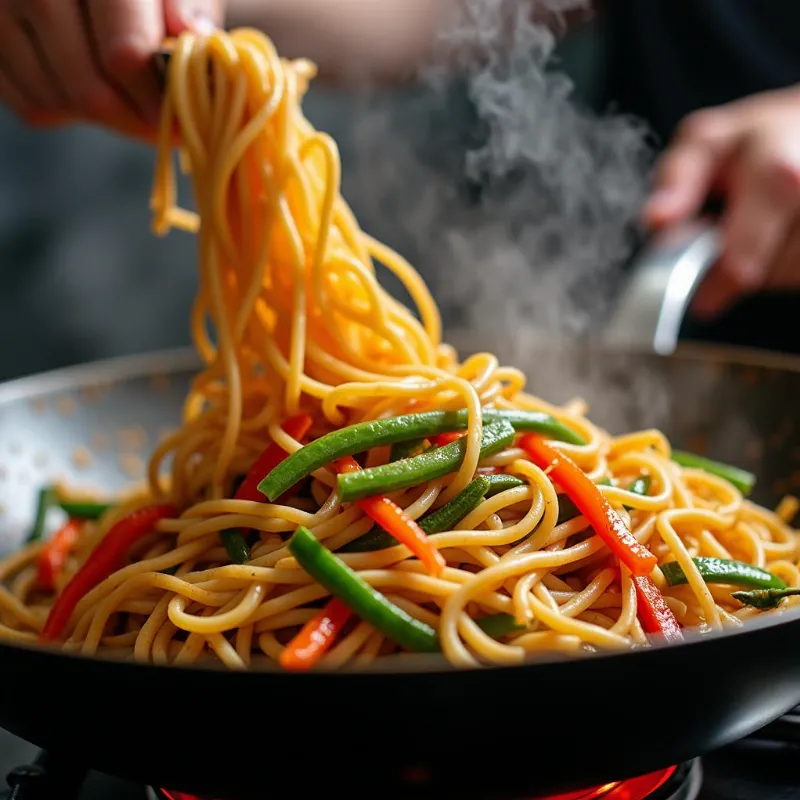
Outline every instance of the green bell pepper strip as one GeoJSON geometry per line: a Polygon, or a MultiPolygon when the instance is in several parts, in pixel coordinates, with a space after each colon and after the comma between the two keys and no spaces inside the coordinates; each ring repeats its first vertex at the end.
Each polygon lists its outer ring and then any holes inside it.
{"type": "Polygon", "coordinates": [[[37,541],[42,538],[46,521],[47,513],[54,498],[54,493],[52,487],[42,487],[38,492],[36,509],[34,523],[32,528],[28,535],[27,540],[28,543],[37,541]]]}
{"type": "Polygon", "coordinates": [[[426,446],[427,439],[423,438],[421,439],[413,439],[408,441],[398,442],[392,445],[389,461],[393,462],[416,455],[428,448],[426,446]]]}
{"type": "MultiPolygon", "coordinates": [[[[756,589],[786,589],[786,584],[776,576],[767,571],[743,562],[726,559],[703,557],[697,557],[692,559],[705,583],[719,583],[740,585],[756,589]]],[[[672,561],[660,566],[667,583],[671,586],[686,584],[688,580],[680,564],[676,561],[672,561]]]]}
{"type": "MultiPolygon", "coordinates": [[[[419,526],[427,535],[453,529],[456,524],[481,503],[488,490],[489,482],[485,476],[479,476],[447,504],[418,521],[419,526]]],[[[386,531],[379,529],[375,529],[342,547],[339,552],[370,552],[392,547],[398,544],[397,540],[386,531]]]]}
{"type": "Polygon", "coordinates": [[[498,639],[511,633],[526,630],[526,626],[517,624],[514,616],[503,612],[484,616],[475,620],[476,624],[489,636],[494,639],[498,639]]]}
{"type": "Polygon", "coordinates": [[[526,483],[515,476],[501,473],[489,474],[481,476],[489,482],[489,488],[486,493],[486,497],[491,497],[501,492],[524,485],[526,483]]]}
{"type": "MultiPolygon", "coordinates": [[[[337,482],[339,494],[344,503],[379,494],[386,494],[433,480],[457,470],[463,460],[467,446],[466,441],[462,438],[445,446],[434,448],[418,456],[372,468],[338,475],[337,482]]],[[[499,421],[483,426],[480,459],[500,451],[511,443],[515,435],[515,429],[506,421],[499,421]]]]}
{"type": "Polygon", "coordinates": [[[251,551],[243,533],[239,530],[235,529],[221,530],[221,539],[227,554],[233,563],[240,564],[244,564],[250,559],[251,551]]]}
{"type": "Polygon", "coordinates": [[[800,588],[796,587],[790,588],[780,588],[757,589],[749,591],[741,591],[733,592],[732,596],[744,604],[752,606],[760,610],[768,610],[777,608],[784,599],[788,597],[800,595],[800,588]]]}
{"type": "Polygon", "coordinates": [[[98,519],[112,507],[110,504],[88,501],[58,498],[56,501],[58,505],[69,517],[86,520],[94,520],[98,519]]]}
{"type": "Polygon", "coordinates": [[[699,469],[728,481],[740,491],[745,496],[751,492],[756,482],[756,476],[748,471],[729,465],[711,460],[688,452],[673,450],[671,456],[673,461],[683,467],[699,469]]]}
{"type": "Polygon", "coordinates": [[[338,598],[360,618],[368,622],[390,639],[410,651],[427,653],[440,652],[439,638],[434,629],[413,617],[392,603],[367,583],[318,541],[307,528],[300,525],[288,543],[288,549],[305,571],[329,592],[338,598]]]}
{"type": "MultiPolygon", "coordinates": [[[[431,411],[363,422],[327,434],[309,443],[291,455],[278,465],[258,484],[258,489],[272,502],[298,481],[337,459],[373,448],[465,429],[468,423],[468,414],[466,408],[456,411],[431,411]]],[[[550,438],[578,445],[586,444],[580,436],[549,415],[541,412],[513,410],[483,409],[482,418],[485,426],[503,421],[519,431],[539,433],[550,438]]]]}

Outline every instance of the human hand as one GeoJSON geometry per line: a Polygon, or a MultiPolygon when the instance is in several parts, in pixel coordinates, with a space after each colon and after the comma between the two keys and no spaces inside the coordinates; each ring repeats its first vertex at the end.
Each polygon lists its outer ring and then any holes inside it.
{"type": "Polygon", "coordinates": [[[35,125],[47,125],[72,121],[90,121],[125,129],[152,129],[159,116],[160,88],[152,60],[164,37],[177,35],[187,29],[202,33],[210,32],[222,22],[224,0],[0,0],[0,99],[23,119],[35,125]]]}
{"type": "Polygon", "coordinates": [[[655,187],[644,209],[644,222],[651,229],[684,220],[697,214],[710,194],[720,193],[726,202],[721,222],[721,255],[698,290],[691,309],[701,318],[715,318],[742,297],[760,290],[800,289],[800,87],[791,88],[757,95],[735,102],[695,113],[685,118],[674,140],[657,165],[655,187]]]}

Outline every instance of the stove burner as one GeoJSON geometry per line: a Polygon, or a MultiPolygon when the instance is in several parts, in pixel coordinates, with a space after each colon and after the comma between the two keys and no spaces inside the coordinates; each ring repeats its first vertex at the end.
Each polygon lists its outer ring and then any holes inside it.
{"type": "MultiPolygon", "coordinates": [[[[702,769],[699,759],[624,781],[615,782],[585,790],[548,797],[531,798],[531,800],[694,800],[698,797],[702,781],[702,769]]],[[[223,800],[220,798],[202,798],[180,792],[164,790],[150,790],[150,800],[223,800]]]]}

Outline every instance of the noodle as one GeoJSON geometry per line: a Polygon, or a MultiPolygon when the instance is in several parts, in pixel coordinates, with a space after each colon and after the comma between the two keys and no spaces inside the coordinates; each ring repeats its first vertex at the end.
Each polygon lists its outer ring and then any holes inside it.
{"type": "MultiPolygon", "coordinates": [[[[548,476],[514,445],[481,461],[482,408],[543,410],[584,438],[585,445],[556,443],[593,481],[610,481],[601,491],[662,563],[678,561],[689,584],[669,587],[658,568],[652,576],[681,625],[706,630],[728,627],[754,614],[731,598],[731,587],[706,585],[691,556],[743,559],[798,583],[798,540],[788,521],[798,505],[786,500],[776,514],[754,505],[726,480],[672,463],[670,444],[658,430],[613,437],[590,423],[582,399],[558,408],[524,392],[526,376],[484,352],[461,361],[442,339],[438,308],[418,273],[396,253],[363,232],[339,192],[340,166],[336,143],[305,120],[300,104],[315,69],[309,62],[281,60],[266,35],[245,29],[200,38],[185,34],[176,41],[169,65],[151,205],[157,235],[176,227],[198,233],[200,282],[191,317],[193,341],[204,364],[186,399],[182,426],[155,449],[148,468],[148,488],[83,526],[55,586],[60,591],[115,523],[137,508],[169,501],[180,513],[159,521],[131,559],[81,598],[70,617],[62,647],[85,654],[112,653],[158,663],[189,664],[211,658],[237,669],[262,659],[277,660],[285,646],[330,595],[299,566],[285,540],[301,524],[405,613],[436,629],[446,659],[460,665],[515,663],[546,654],[625,649],[646,644],[631,573],[609,561],[607,548],[582,516],[558,523],[560,496],[548,476]],[[371,552],[339,552],[373,527],[358,504],[342,504],[334,490],[337,478],[327,466],[314,472],[307,494],[269,503],[232,499],[234,483],[273,441],[290,454],[302,446],[280,424],[300,410],[313,416],[313,438],[350,423],[432,409],[466,409],[465,455],[457,472],[392,497],[414,519],[443,506],[471,482],[479,467],[493,467],[522,479],[522,484],[485,499],[456,526],[429,537],[448,563],[440,575],[431,576],[403,543],[371,552]],[[247,564],[232,564],[220,542],[220,531],[249,529],[256,538],[247,564]],[[197,213],[176,207],[175,135],[182,164],[191,176],[197,213]],[[497,612],[511,614],[525,628],[493,640],[474,620],[497,612]],[[414,312],[397,302],[378,284],[376,263],[398,277],[415,304],[414,312]],[[621,488],[643,474],[653,482],[650,494],[641,497],[621,488]]],[[[36,585],[36,563],[44,545],[38,542],[0,562],[0,637],[25,641],[41,630],[55,596],[36,585]]],[[[366,621],[354,620],[322,659],[322,666],[367,665],[398,653],[400,648],[366,621]]],[[[367,454],[367,467],[386,462],[386,447],[367,454]]]]}

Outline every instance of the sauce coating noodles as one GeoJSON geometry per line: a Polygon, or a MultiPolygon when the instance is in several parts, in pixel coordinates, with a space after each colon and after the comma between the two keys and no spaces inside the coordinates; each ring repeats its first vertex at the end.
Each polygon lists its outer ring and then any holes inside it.
{"type": "MultiPolygon", "coordinates": [[[[739,626],[756,611],[730,597],[735,586],[706,584],[691,560],[695,556],[734,558],[768,569],[790,586],[800,584],[796,533],[779,516],[748,501],[728,482],[705,472],[676,465],[664,435],[652,429],[613,437],[587,420],[581,402],[558,408],[525,392],[525,375],[484,352],[462,360],[443,340],[438,309],[419,275],[402,257],[363,232],[340,194],[340,164],[336,144],[305,119],[300,104],[315,70],[310,62],[282,60],[264,33],[243,29],[207,37],[180,36],[170,59],[151,203],[156,234],[177,227],[198,232],[200,281],[191,321],[194,344],[204,363],[186,400],[182,427],[158,446],[149,465],[149,488],[83,525],[51,593],[37,587],[36,563],[44,544],[35,542],[0,562],[0,632],[9,639],[35,640],[57,595],[117,521],[140,506],[168,502],[179,510],[131,548],[128,560],[77,601],[60,646],[87,654],[116,653],[158,663],[187,664],[213,658],[234,669],[278,659],[285,646],[330,595],[299,566],[287,547],[287,539],[300,524],[400,609],[437,630],[445,658],[456,665],[511,664],[542,654],[630,648],[648,642],[637,615],[637,594],[630,573],[618,565],[582,515],[558,523],[562,494],[515,444],[481,461],[481,407],[546,411],[585,440],[585,444],[552,443],[601,487],[634,535],[663,562],[678,560],[689,582],[670,587],[657,567],[651,575],[681,626],[714,629],[739,626]],[[519,477],[523,483],[482,500],[455,528],[429,535],[447,563],[441,574],[431,575],[404,544],[369,552],[341,552],[374,526],[358,505],[339,501],[333,467],[316,470],[306,490],[268,503],[232,499],[235,485],[271,441],[291,454],[302,446],[280,427],[285,418],[302,411],[313,416],[312,438],[354,422],[428,410],[467,409],[466,450],[458,471],[391,496],[414,520],[444,505],[469,485],[480,465],[519,477]],[[250,561],[231,564],[219,534],[234,528],[254,531],[250,561]],[[174,141],[191,177],[197,214],[176,207],[174,141]],[[493,640],[474,620],[499,611],[513,615],[527,626],[493,640]],[[416,314],[391,297],[376,280],[376,262],[399,278],[416,305],[416,314]],[[650,492],[644,497],[622,489],[643,474],[650,477],[650,492]]],[[[352,620],[320,662],[328,668],[399,657],[402,649],[365,621],[352,620]]],[[[368,467],[387,462],[388,447],[368,452],[368,467]]]]}

